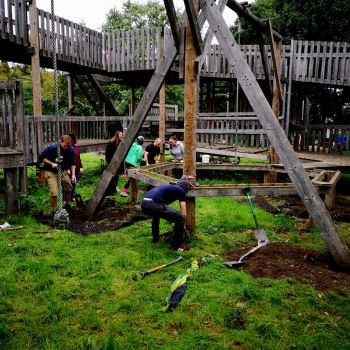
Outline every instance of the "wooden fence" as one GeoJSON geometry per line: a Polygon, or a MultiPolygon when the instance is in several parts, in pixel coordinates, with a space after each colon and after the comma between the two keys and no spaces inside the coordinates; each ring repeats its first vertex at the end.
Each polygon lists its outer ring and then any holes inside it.
{"type": "Polygon", "coordinates": [[[350,125],[298,125],[295,131],[292,135],[292,142],[294,145],[295,150],[315,152],[338,153],[345,151],[349,151],[350,147],[350,125]]]}
{"type": "MultiPolygon", "coordinates": [[[[96,69],[110,73],[144,70],[154,70],[162,52],[166,52],[166,48],[171,39],[171,32],[169,28],[145,28],[125,32],[103,33],[92,30],[86,27],[55,15],[54,22],[58,60],[96,69]]],[[[293,81],[307,82],[343,86],[350,86],[350,42],[292,41],[291,45],[284,45],[281,54],[281,78],[288,79],[290,74],[293,81]]],[[[0,0],[0,38],[24,46],[30,46],[29,39],[30,24],[28,18],[28,2],[24,0],[0,0]]],[[[212,45],[205,58],[201,73],[201,76],[232,79],[234,76],[232,68],[218,45],[212,45]]],[[[40,51],[42,57],[52,58],[52,44],[51,17],[49,12],[37,9],[38,18],[40,51]]],[[[242,50],[252,71],[258,79],[264,79],[264,74],[259,45],[241,45],[242,50]]],[[[270,47],[266,45],[265,49],[271,78],[273,73],[273,67],[270,47]]],[[[15,56],[12,61],[17,61],[15,56]]],[[[175,64],[172,69],[177,69],[175,64]]]]}
{"type": "MultiPolygon", "coordinates": [[[[237,113],[231,112],[229,113],[199,113],[197,119],[197,142],[213,144],[216,143],[221,143],[230,145],[234,144],[247,147],[266,147],[269,142],[265,134],[265,132],[254,112],[241,112],[237,113]]],[[[166,130],[169,134],[174,133],[178,134],[181,138],[184,131],[183,124],[178,128],[173,128],[166,130]]]]}

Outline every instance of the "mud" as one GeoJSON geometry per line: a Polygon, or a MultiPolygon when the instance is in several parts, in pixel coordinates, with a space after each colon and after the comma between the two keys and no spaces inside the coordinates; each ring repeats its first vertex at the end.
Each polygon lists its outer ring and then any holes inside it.
{"type": "MultiPolygon", "coordinates": [[[[291,246],[280,243],[271,243],[262,248],[249,257],[244,264],[235,268],[242,268],[254,277],[265,277],[273,279],[291,278],[301,283],[310,284],[319,291],[333,291],[341,295],[345,296],[350,293],[350,273],[343,271],[337,271],[334,267],[331,257],[327,254],[291,246]]],[[[228,251],[223,255],[227,261],[236,260],[254,246],[252,246],[232,251],[228,251]]]]}

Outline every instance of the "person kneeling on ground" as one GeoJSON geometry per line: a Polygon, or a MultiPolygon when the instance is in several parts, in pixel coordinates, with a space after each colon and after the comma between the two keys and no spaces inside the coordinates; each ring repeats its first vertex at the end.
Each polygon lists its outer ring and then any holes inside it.
{"type": "Polygon", "coordinates": [[[144,213],[152,216],[152,231],[153,243],[157,243],[159,240],[159,228],[160,218],[164,219],[174,224],[174,228],[173,229],[174,235],[171,246],[175,250],[182,251],[190,249],[182,244],[184,238],[186,214],[186,194],[190,188],[195,186],[189,181],[195,177],[193,176],[182,176],[176,184],[162,185],[156,187],[145,193],[141,204],[141,208],[144,213]],[[168,205],[179,199],[180,209],[180,213],[168,205]]]}
{"type": "MultiPolygon", "coordinates": [[[[61,165],[62,174],[61,181],[64,193],[65,208],[69,213],[71,209],[70,202],[72,187],[72,183],[76,183],[75,167],[76,169],[74,151],[71,145],[71,139],[69,135],[63,135],[59,143],[60,149],[60,154],[62,158],[61,165]],[[71,180],[68,175],[68,168],[71,172],[71,180]]],[[[57,204],[58,189],[57,178],[59,164],[57,152],[58,142],[47,146],[42,152],[39,157],[39,161],[44,163],[45,177],[50,189],[50,199],[53,211],[53,215],[56,210],[57,204]]]]}

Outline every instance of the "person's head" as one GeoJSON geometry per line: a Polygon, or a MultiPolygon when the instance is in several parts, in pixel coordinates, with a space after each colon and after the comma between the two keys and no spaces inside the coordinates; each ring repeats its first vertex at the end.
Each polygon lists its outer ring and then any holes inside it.
{"type": "Polygon", "coordinates": [[[173,136],[170,136],[169,141],[170,142],[168,142],[170,146],[175,146],[177,142],[177,138],[174,134],[173,136]]]}
{"type": "Polygon", "coordinates": [[[162,139],[158,138],[156,138],[153,144],[154,144],[155,147],[161,147],[163,142],[162,139]]]}
{"type": "Polygon", "coordinates": [[[70,136],[68,135],[62,135],[61,138],[61,148],[65,150],[66,149],[67,149],[71,146],[72,142],[72,140],[70,136]]]}
{"type": "Polygon", "coordinates": [[[139,145],[143,145],[144,141],[144,137],[140,135],[140,136],[137,137],[136,141],[139,145]]]}
{"type": "Polygon", "coordinates": [[[123,139],[124,134],[123,131],[118,130],[115,135],[117,140],[119,140],[119,141],[123,139]]]}
{"type": "Polygon", "coordinates": [[[68,134],[68,135],[71,139],[71,143],[72,145],[76,144],[77,140],[76,139],[76,135],[72,133],[73,134],[68,134]]]}
{"type": "Polygon", "coordinates": [[[195,185],[190,181],[192,180],[196,177],[194,176],[188,176],[184,175],[177,181],[177,185],[181,187],[185,192],[187,192],[195,185]]]}

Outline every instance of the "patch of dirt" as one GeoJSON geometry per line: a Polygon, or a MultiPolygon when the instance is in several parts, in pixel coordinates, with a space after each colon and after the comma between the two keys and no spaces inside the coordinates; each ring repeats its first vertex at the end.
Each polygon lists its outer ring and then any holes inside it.
{"type": "MultiPolygon", "coordinates": [[[[280,243],[271,243],[263,247],[250,256],[246,258],[246,262],[235,268],[242,268],[254,277],[265,277],[275,279],[292,278],[299,282],[313,285],[317,290],[324,291],[334,291],[341,295],[345,296],[350,293],[350,272],[336,271],[333,267],[332,261],[330,255],[306,249],[295,247],[280,243]]],[[[236,261],[244,254],[253,247],[250,247],[226,252],[224,256],[227,261],[236,261]]]]}
{"type": "MultiPolygon", "coordinates": [[[[72,212],[69,216],[69,222],[67,229],[71,231],[82,235],[86,235],[116,230],[133,224],[139,221],[149,219],[147,215],[143,214],[139,208],[133,205],[123,206],[122,208],[115,205],[115,200],[106,199],[104,202],[100,210],[88,221],[84,215],[84,209],[82,209],[72,206],[72,212]]],[[[52,221],[50,216],[42,213],[36,216],[37,220],[48,225],[52,225],[52,221]]]]}
{"type": "MultiPolygon", "coordinates": [[[[283,213],[289,216],[305,219],[309,219],[309,214],[306,208],[301,200],[298,196],[284,196],[276,197],[274,198],[282,203],[277,206],[272,205],[269,201],[269,197],[260,196],[256,196],[253,200],[253,205],[259,206],[266,211],[273,214],[283,213]]],[[[350,222],[350,206],[340,200],[336,199],[335,203],[335,207],[329,211],[332,219],[345,222],[350,222]]]]}

